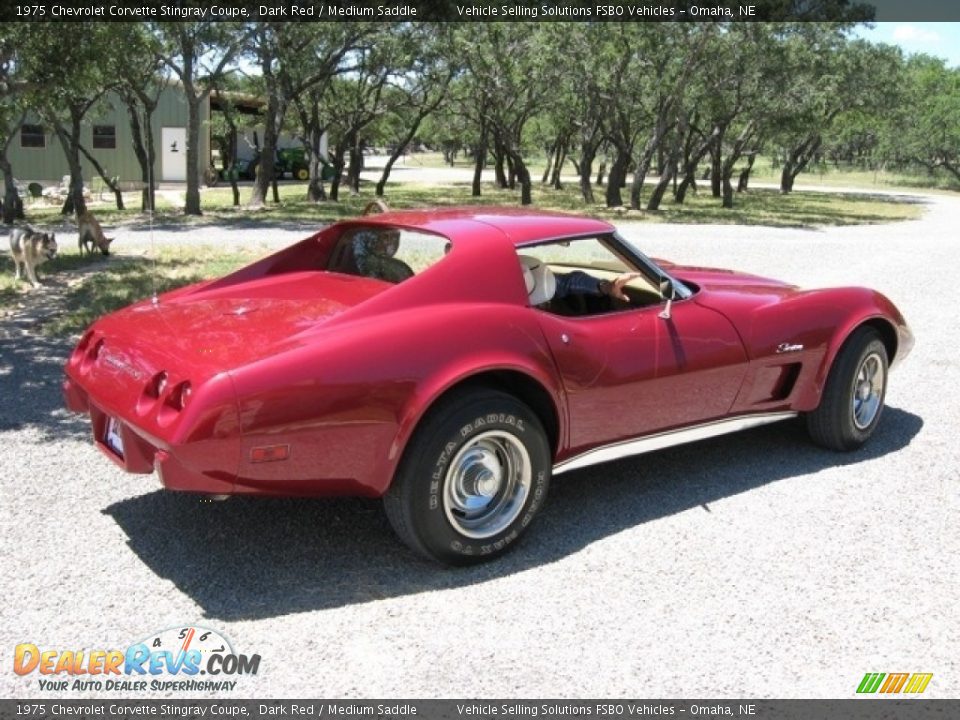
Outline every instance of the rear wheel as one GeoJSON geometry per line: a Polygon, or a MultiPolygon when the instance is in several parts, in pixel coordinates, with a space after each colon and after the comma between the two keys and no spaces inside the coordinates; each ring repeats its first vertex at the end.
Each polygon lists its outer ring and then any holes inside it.
{"type": "Polygon", "coordinates": [[[878,425],[884,404],[888,370],[888,355],[880,336],[873,328],[864,327],[855,331],[848,339],[838,354],[828,376],[820,406],[806,416],[809,433],[814,442],[830,449],[845,451],[857,449],[869,439],[878,425]]]}
{"type": "Polygon", "coordinates": [[[507,551],[527,528],[545,498],[551,471],[551,452],[539,419],[526,405],[510,395],[492,390],[469,390],[447,398],[429,414],[413,437],[395,478],[384,499],[387,516],[398,535],[410,547],[425,556],[443,563],[462,565],[489,560],[507,551]]]}

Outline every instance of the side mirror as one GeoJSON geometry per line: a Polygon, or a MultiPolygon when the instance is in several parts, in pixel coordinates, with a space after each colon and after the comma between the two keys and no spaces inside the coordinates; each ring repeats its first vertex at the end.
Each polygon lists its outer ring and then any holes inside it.
{"type": "Polygon", "coordinates": [[[672,302],[674,297],[674,287],[671,280],[667,278],[661,280],[659,287],[661,297],[666,299],[666,305],[662,311],[657,315],[662,319],[671,319],[672,302]]]}

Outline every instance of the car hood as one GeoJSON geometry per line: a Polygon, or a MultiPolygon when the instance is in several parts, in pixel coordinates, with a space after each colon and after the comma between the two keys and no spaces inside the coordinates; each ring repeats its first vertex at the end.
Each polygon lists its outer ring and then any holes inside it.
{"type": "Polygon", "coordinates": [[[357,305],[392,286],[379,281],[323,272],[296,272],[239,282],[219,281],[192,286],[161,296],[156,303],[146,300],[107,316],[95,326],[96,333],[104,338],[108,349],[136,355],[129,360],[149,371],[173,365],[189,366],[194,376],[216,374],[301,344],[306,333],[315,331],[357,305]]]}
{"type": "Polygon", "coordinates": [[[751,274],[724,269],[677,265],[660,262],[661,266],[672,275],[695,285],[701,289],[714,292],[752,294],[776,298],[781,298],[802,292],[798,287],[781,281],[751,274]]]}

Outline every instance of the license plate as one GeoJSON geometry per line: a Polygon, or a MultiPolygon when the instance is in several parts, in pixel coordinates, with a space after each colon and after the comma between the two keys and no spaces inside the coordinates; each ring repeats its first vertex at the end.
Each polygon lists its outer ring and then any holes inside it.
{"type": "Polygon", "coordinates": [[[124,454],[123,445],[123,441],[120,433],[121,427],[121,423],[115,418],[109,417],[105,437],[105,444],[118,455],[122,458],[124,454]]]}

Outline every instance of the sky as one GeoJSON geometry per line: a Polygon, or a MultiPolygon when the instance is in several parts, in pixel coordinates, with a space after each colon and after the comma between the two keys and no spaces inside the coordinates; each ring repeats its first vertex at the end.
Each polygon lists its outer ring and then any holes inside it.
{"type": "Polygon", "coordinates": [[[875,42],[881,42],[900,46],[906,54],[923,53],[944,58],[949,66],[960,67],[960,23],[938,22],[878,22],[871,28],[859,26],[853,35],[875,42]]]}

